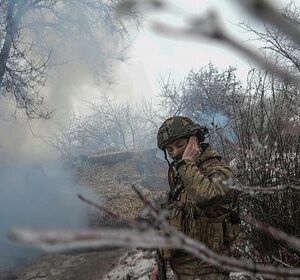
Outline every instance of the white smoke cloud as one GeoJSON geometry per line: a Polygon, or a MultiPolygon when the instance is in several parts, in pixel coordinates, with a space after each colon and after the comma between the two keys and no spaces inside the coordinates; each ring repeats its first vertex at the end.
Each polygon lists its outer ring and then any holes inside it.
{"type": "Polygon", "coordinates": [[[52,162],[51,164],[43,165],[32,164],[22,165],[15,165],[0,167],[0,187],[1,191],[0,200],[0,218],[1,222],[0,227],[0,273],[3,268],[7,270],[26,264],[39,256],[40,252],[31,248],[23,247],[9,241],[6,237],[6,233],[14,227],[21,227],[41,229],[74,229],[87,228],[89,224],[89,217],[96,212],[77,198],[77,192],[89,197],[93,196],[88,191],[84,191],[74,180],[71,175],[61,171],[57,162],[52,162]]]}

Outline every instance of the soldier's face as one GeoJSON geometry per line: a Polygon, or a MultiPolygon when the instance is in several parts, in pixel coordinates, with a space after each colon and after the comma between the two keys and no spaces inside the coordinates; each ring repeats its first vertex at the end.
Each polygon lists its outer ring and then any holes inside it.
{"type": "Polygon", "coordinates": [[[176,140],[167,145],[166,144],[166,149],[168,153],[168,154],[173,160],[177,160],[181,159],[182,156],[188,143],[188,139],[186,138],[180,138],[176,140]]]}

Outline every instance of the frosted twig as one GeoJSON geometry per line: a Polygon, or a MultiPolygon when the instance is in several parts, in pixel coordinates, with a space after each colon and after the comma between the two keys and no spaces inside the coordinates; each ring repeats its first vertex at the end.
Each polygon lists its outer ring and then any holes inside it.
{"type": "Polygon", "coordinates": [[[259,273],[265,277],[273,279],[277,277],[292,278],[300,277],[300,269],[294,269],[275,267],[271,266],[257,265],[253,263],[246,263],[236,259],[219,255],[209,249],[202,243],[189,238],[183,234],[174,230],[166,223],[161,223],[161,233],[153,230],[145,230],[129,229],[125,230],[117,229],[86,230],[87,231],[62,232],[52,231],[40,232],[29,230],[20,229],[11,231],[10,238],[16,241],[37,246],[49,251],[54,252],[60,250],[84,248],[123,247],[129,247],[134,248],[138,247],[145,248],[176,248],[184,250],[211,264],[230,271],[243,271],[255,274],[259,273]],[[169,234],[162,234],[166,232],[169,234]]]}
{"type": "Polygon", "coordinates": [[[277,258],[273,256],[272,257],[273,259],[278,262],[284,265],[284,266],[292,268],[293,267],[288,264],[277,258]]]}
{"type": "Polygon", "coordinates": [[[79,199],[88,204],[101,211],[102,211],[111,217],[120,222],[127,225],[131,225],[131,226],[136,224],[137,223],[133,220],[126,219],[111,211],[107,208],[100,205],[84,197],[80,194],[77,195],[79,199]]]}
{"type": "Polygon", "coordinates": [[[252,225],[256,228],[264,232],[285,243],[291,248],[295,249],[300,252],[300,239],[299,239],[271,226],[259,221],[252,217],[248,215],[244,215],[243,218],[246,222],[252,225]]]}
{"type": "Polygon", "coordinates": [[[158,232],[150,229],[142,232],[138,229],[117,229],[103,228],[98,230],[88,229],[90,230],[68,231],[37,231],[25,229],[14,229],[9,234],[9,239],[26,244],[37,246],[44,250],[51,252],[82,248],[122,247],[135,248],[137,247],[150,248],[167,246],[165,247],[176,247],[176,243],[171,239],[159,234],[158,232]]]}
{"type": "Polygon", "coordinates": [[[161,22],[157,22],[153,23],[153,29],[157,32],[166,36],[171,36],[177,38],[188,37],[194,39],[210,39],[224,43],[233,49],[238,51],[253,61],[258,65],[285,81],[296,85],[300,84],[300,78],[291,74],[275,64],[266,59],[255,50],[243,45],[236,39],[231,35],[227,33],[220,22],[220,20],[215,13],[211,12],[207,17],[197,17],[189,20],[187,25],[182,27],[175,27],[161,22]]]}
{"type": "Polygon", "coordinates": [[[300,269],[294,269],[270,266],[271,265],[257,265],[254,263],[246,263],[230,257],[218,255],[203,244],[194,240],[179,232],[173,229],[162,216],[160,212],[153,202],[143,196],[141,192],[133,186],[133,188],[145,204],[149,209],[149,213],[153,219],[160,223],[160,231],[157,231],[149,229],[145,230],[131,229],[112,229],[90,230],[70,232],[60,232],[52,231],[40,232],[29,230],[20,229],[11,231],[10,238],[16,241],[41,247],[50,251],[80,248],[86,248],[119,247],[129,247],[133,248],[137,247],[146,248],[176,248],[184,250],[192,254],[206,262],[212,265],[217,266],[229,271],[243,271],[255,274],[260,274],[267,278],[273,279],[282,277],[286,279],[300,278],[300,269]]]}
{"type": "Polygon", "coordinates": [[[244,186],[237,181],[235,180],[227,179],[229,180],[224,180],[223,182],[228,188],[237,190],[245,193],[252,194],[262,193],[266,194],[270,194],[289,190],[293,190],[300,191],[300,187],[299,185],[291,184],[288,183],[283,185],[280,185],[272,187],[266,187],[248,186],[244,186]]]}
{"type": "Polygon", "coordinates": [[[270,1],[262,0],[236,0],[237,3],[245,8],[245,11],[250,12],[260,19],[260,20],[267,21],[281,30],[293,40],[300,46],[300,36],[299,23],[297,23],[290,18],[283,16],[277,8],[270,1]]]}
{"type": "Polygon", "coordinates": [[[118,16],[123,16],[129,14],[134,11],[138,11],[142,10],[153,11],[161,10],[166,8],[166,1],[160,0],[122,0],[124,1],[119,1],[119,2],[116,7],[117,15],[118,16]]]}

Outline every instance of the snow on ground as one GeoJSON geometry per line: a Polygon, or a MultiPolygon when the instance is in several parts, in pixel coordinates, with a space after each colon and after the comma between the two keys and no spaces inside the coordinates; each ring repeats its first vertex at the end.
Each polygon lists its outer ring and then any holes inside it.
{"type": "Polygon", "coordinates": [[[155,264],[155,251],[143,250],[136,249],[129,251],[118,260],[112,270],[107,273],[101,280],[122,280],[133,279],[146,280],[150,279],[151,272],[155,264]]]}
{"type": "MultiPolygon", "coordinates": [[[[150,250],[135,249],[130,251],[129,251],[119,258],[111,270],[100,279],[103,280],[126,280],[130,279],[143,280],[149,280],[154,266],[156,264],[155,257],[155,250],[150,250]]],[[[167,279],[171,280],[175,278],[172,272],[168,266],[167,279]]]]}
{"type": "MultiPolygon", "coordinates": [[[[135,249],[127,252],[118,259],[112,267],[111,270],[102,277],[96,280],[149,280],[151,275],[151,272],[156,262],[155,259],[155,251],[143,250],[139,249],[135,249]]],[[[230,273],[230,280],[237,280],[258,279],[253,276],[246,273],[237,272],[233,273],[230,273]]],[[[173,273],[168,266],[167,279],[171,280],[175,279],[173,273]]]]}

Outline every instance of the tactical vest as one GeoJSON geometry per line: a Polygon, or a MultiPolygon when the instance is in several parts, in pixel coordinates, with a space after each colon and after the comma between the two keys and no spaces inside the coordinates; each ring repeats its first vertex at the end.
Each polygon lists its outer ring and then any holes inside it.
{"type": "MultiPolygon", "coordinates": [[[[184,233],[189,237],[203,243],[217,253],[221,254],[230,255],[230,246],[234,240],[239,236],[239,211],[237,193],[234,191],[229,191],[221,201],[209,207],[202,208],[198,205],[194,204],[187,194],[184,186],[176,170],[173,167],[173,173],[175,184],[171,186],[167,208],[169,214],[168,218],[170,225],[179,231],[184,233]]],[[[218,159],[214,158],[206,168],[200,170],[206,177],[210,178],[214,175],[219,173],[226,178],[232,178],[233,174],[230,168],[224,164],[218,159]]],[[[164,253],[168,258],[175,259],[182,259],[189,258],[187,253],[180,250],[165,250],[164,253]]],[[[209,271],[213,272],[210,266],[204,265],[209,271]]],[[[203,269],[198,263],[198,267],[203,273],[203,269]]]]}

